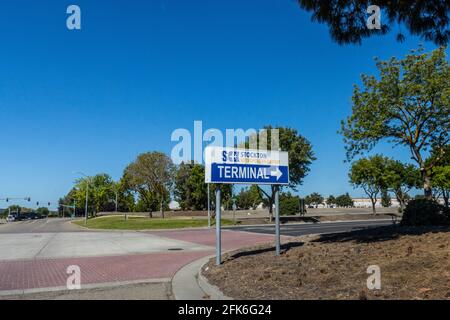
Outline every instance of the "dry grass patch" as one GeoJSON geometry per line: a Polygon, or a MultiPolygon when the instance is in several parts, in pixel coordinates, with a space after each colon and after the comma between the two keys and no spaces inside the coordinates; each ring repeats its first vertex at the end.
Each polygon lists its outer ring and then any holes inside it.
{"type": "Polygon", "coordinates": [[[211,260],[203,272],[211,282],[221,288],[226,295],[239,299],[450,299],[450,228],[409,228],[397,227],[383,227],[332,235],[301,237],[285,245],[283,254],[279,257],[275,257],[273,247],[262,246],[234,252],[225,255],[223,265],[217,268],[211,260]],[[381,269],[381,290],[368,290],[366,285],[368,276],[367,269],[370,265],[378,265],[381,269]]]}

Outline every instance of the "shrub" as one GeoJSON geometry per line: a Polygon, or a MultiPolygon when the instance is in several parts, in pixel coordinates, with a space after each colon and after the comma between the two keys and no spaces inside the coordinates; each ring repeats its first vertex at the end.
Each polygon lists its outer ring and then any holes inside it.
{"type": "Polygon", "coordinates": [[[299,199],[297,196],[293,196],[289,193],[285,194],[281,194],[280,197],[280,215],[294,215],[299,212],[299,199]]]}
{"type": "Polygon", "coordinates": [[[401,223],[402,225],[413,226],[440,225],[450,225],[450,210],[444,206],[441,205],[435,201],[426,199],[415,199],[410,201],[409,201],[404,211],[403,216],[401,223]]]}

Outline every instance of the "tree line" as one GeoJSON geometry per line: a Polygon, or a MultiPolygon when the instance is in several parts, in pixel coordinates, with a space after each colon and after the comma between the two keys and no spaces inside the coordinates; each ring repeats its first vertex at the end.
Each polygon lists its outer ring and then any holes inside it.
{"type": "MultiPolygon", "coordinates": [[[[181,210],[207,210],[207,186],[205,182],[205,170],[204,165],[196,163],[182,163],[176,166],[167,155],[161,152],[148,152],[138,155],[136,159],[125,168],[122,177],[116,182],[107,174],[103,173],[90,177],[84,177],[77,180],[75,185],[65,197],[60,200],[60,211],[63,205],[75,205],[77,215],[82,215],[85,209],[86,191],[88,191],[88,207],[90,216],[99,212],[110,211],[133,212],[147,212],[151,218],[154,212],[159,211],[162,218],[167,210],[172,199],[177,201],[181,210]]],[[[309,166],[315,159],[310,142],[294,129],[279,127],[280,148],[289,152],[290,178],[290,189],[295,191],[309,171],[309,166]]],[[[239,208],[255,208],[264,202],[272,219],[276,187],[265,187],[254,186],[242,189],[237,196],[233,196],[233,185],[221,185],[223,206],[227,209],[231,209],[234,203],[239,208]]],[[[218,186],[212,183],[209,188],[212,208],[215,208],[215,198],[213,194],[218,186]]],[[[272,127],[266,125],[265,129],[269,132],[272,127]]],[[[271,137],[269,133],[268,141],[270,146],[271,137]]],[[[248,141],[255,138],[248,136],[248,141]]]]}
{"type": "MultiPolygon", "coordinates": [[[[395,196],[403,210],[409,198],[409,192],[415,188],[422,188],[426,199],[443,197],[447,208],[449,204],[450,182],[450,69],[446,55],[446,47],[440,47],[429,53],[425,53],[423,47],[418,48],[400,60],[393,58],[386,61],[375,60],[379,75],[362,75],[362,85],[354,85],[351,115],[341,123],[340,133],[344,138],[347,162],[353,162],[348,177],[353,186],[363,189],[371,200],[374,213],[376,199],[380,195],[387,205],[391,194],[395,196]],[[412,163],[408,164],[379,155],[368,157],[364,156],[382,141],[406,147],[410,152],[412,163]],[[363,157],[356,160],[357,155],[363,157]]],[[[183,210],[204,210],[207,205],[207,193],[204,181],[204,168],[202,164],[190,163],[174,165],[168,156],[160,152],[146,152],[126,167],[120,180],[115,183],[107,173],[77,180],[75,187],[61,200],[61,205],[75,202],[77,213],[84,211],[86,189],[91,190],[88,205],[92,213],[115,210],[126,211],[146,211],[151,217],[153,212],[160,211],[163,217],[172,198],[177,201],[183,210]]],[[[310,165],[316,160],[311,143],[295,129],[279,127],[279,149],[289,152],[290,186],[284,187],[295,193],[310,170],[310,165]]],[[[263,187],[255,186],[241,190],[237,197],[233,197],[232,185],[222,185],[224,207],[229,208],[234,201],[239,208],[252,208],[262,203],[267,207],[271,219],[277,186],[263,187]]],[[[350,196],[342,195],[336,198],[330,196],[327,201],[335,201],[335,205],[350,206],[350,196]]],[[[317,195],[312,194],[306,198],[312,204],[320,202],[317,195]]],[[[282,193],[282,198],[295,203],[295,197],[288,193],[282,193]]],[[[256,137],[250,138],[238,147],[247,147],[256,137]]],[[[266,126],[268,143],[272,126],[266,126]]],[[[211,193],[217,186],[211,185],[211,193]]]]}

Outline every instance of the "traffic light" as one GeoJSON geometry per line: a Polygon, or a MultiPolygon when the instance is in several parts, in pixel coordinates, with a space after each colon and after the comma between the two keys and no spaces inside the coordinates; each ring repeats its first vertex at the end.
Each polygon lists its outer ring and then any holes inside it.
{"type": "Polygon", "coordinates": [[[9,198],[6,198],[6,202],[9,202],[9,198]]]}
{"type": "Polygon", "coordinates": [[[52,203],[48,202],[48,206],[52,205],[50,204],[52,203]]]}
{"type": "Polygon", "coordinates": [[[32,200],[30,199],[32,198],[28,197],[24,199],[29,202],[32,200]]]}
{"type": "Polygon", "coordinates": [[[39,206],[39,201],[38,202],[37,200],[36,205],[39,206]]]}

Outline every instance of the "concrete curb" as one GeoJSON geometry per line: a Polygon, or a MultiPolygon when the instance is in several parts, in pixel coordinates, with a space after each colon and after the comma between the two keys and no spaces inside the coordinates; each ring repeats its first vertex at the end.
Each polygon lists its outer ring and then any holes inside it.
{"type": "Polygon", "coordinates": [[[172,293],[176,300],[232,300],[232,298],[226,296],[215,286],[211,285],[201,273],[203,266],[214,256],[212,255],[194,261],[180,269],[174,276],[172,280],[172,293]]]}
{"type": "Polygon", "coordinates": [[[201,271],[202,271],[203,267],[207,262],[203,264],[202,265],[198,272],[198,276],[197,280],[200,287],[203,291],[209,295],[210,299],[215,300],[232,300],[234,299],[223,294],[221,290],[218,287],[211,284],[208,281],[203,275],[201,271]]]}
{"type": "Polygon", "coordinates": [[[3,297],[22,295],[34,294],[38,293],[59,292],[70,292],[86,290],[92,289],[111,288],[126,286],[131,285],[143,284],[156,283],[163,283],[170,282],[171,278],[154,278],[156,279],[133,280],[129,281],[113,282],[100,283],[96,283],[81,285],[81,289],[69,290],[66,286],[54,287],[48,287],[28,289],[10,290],[4,290],[0,291],[0,300],[2,296],[3,297]]]}
{"type": "MultiPolygon", "coordinates": [[[[384,222],[391,221],[390,217],[389,219],[378,219],[356,220],[338,220],[334,221],[312,222],[301,222],[287,223],[281,224],[281,226],[285,226],[310,225],[331,224],[337,223],[368,222],[384,222]]],[[[222,226],[222,229],[233,230],[234,228],[245,227],[260,227],[275,226],[275,224],[250,224],[250,225],[228,226],[222,226]]]]}

